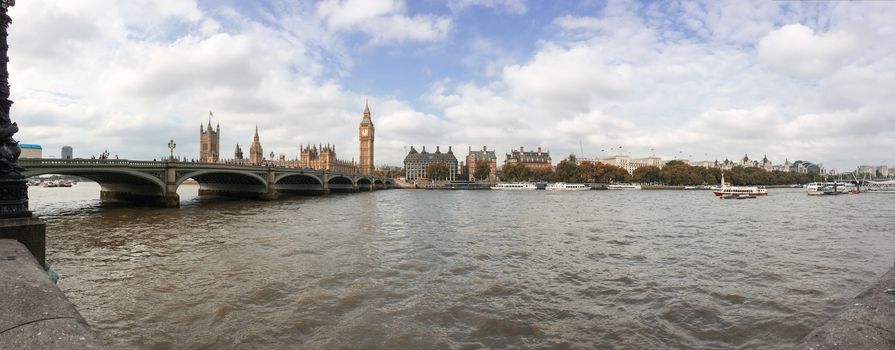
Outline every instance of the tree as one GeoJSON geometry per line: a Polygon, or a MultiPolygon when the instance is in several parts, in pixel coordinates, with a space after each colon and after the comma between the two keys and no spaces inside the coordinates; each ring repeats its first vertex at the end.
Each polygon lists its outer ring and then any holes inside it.
{"type": "Polygon", "coordinates": [[[533,181],[540,181],[551,182],[555,180],[555,174],[549,166],[545,168],[538,168],[530,170],[529,173],[530,174],[528,180],[533,181]]]}
{"type": "Polygon", "coordinates": [[[624,169],[620,167],[600,162],[594,163],[594,177],[596,182],[604,183],[617,182],[631,182],[631,175],[624,169]]]}
{"type": "Polygon", "coordinates": [[[655,166],[643,166],[634,170],[633,174],[633,178],[635,182],[644,183],[657,183],[661,182],[661,178],[660,174],[661,170],[655,166]]]}
{"type": "Polygon", "coordinates": [[[475,165],[473,175],[473,180],[480,181],[488,178],[491,174],[491,166],[489,161],[480,160],[475,162],[475,165]]]}
{"type": "Polygon", "coordinates": [[[566,160],[562,160],[556,167],[555,177],[558,181],[569,182],[574,183],[579,182],[580,174],[579,166],[574,163],[573,156],[570,156],[570,159],[566,160]]]}
{"type": "Polygon", "coordinates": [[[501,167],[502,173],[502,178],[506,180],[515,181],[520,181],[529,180],[531,173],[525,165],[521,163],[506,163],[501,167]]]}
{"type": "Polygon", "coordinates": [[[430,179],[435,180],[444,180],[448,178],[450,174],[450,171],[446,163],[442,161],[443,162],[439,162],[431,163],[427,166],[427,173],[430,179]]]}

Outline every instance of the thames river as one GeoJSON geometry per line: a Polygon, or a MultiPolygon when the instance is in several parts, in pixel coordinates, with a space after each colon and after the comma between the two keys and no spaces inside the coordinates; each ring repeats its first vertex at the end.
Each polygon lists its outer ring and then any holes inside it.
{"type": "Polygon", "coordinates": [[[568,348],[693,348],[788,348],[840,309],[893,265],[895,250],[895,196],[882,194],[807,197],[801,189],[772,189],[768,197],[745,200],[719,200],[707,191],[640,191],[532,192],[398,190],[283,199],[269,202],[198,198],[196,186],[181,185],[182,209],[164,209],[100,204],[98,184],[84,182],[72,188],[30,188],[31,207],[47,224],[48,260],[61,277],[59,285],[106,344],[115,349],[228,349],[361,348],[391,349],[568,348]]]}

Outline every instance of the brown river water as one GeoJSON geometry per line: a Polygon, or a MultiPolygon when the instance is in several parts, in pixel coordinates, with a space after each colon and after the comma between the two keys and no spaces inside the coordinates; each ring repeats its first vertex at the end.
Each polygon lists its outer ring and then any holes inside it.
{"type": "Polygon", "coordinates": [[[789,347],[841,308],[892,266],[895,254],[895,196],[882,194],[807,197],[801,189],[772,189],[768,197],[746,200],[719,200],[707,191],[645,191],[527,192],[390,190],[367,193],[290,198],[266,202],[197,197],[197,186],[181,185],[181,209],[161,209],[99,203],[99,185],[84,182],[71,188],[30,188],[31,207],[47,224],[48,260],[61,277],[59,285],[110,349],[442,349],[525,348],[570,349],[769,349],[789,347]]]}

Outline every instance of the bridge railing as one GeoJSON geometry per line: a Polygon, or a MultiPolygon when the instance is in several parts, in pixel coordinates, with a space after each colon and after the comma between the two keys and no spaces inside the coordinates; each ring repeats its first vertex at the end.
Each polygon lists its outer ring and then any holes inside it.
{"type": "Polygon", "coordinates": [[[18,164],[23,167],[46,166],[81,166],[104,167],[139,167],[144,166],[161,167],[165,166],[165,162],[151,161],[145,161],[122,159],[55,159],[33,158],[18,159],[18,164]]]}
{"type": "MultiPolygon", "coordinates": [[[[20,158],[17,163],[24,168],[35,167],[119,167],[146,168],[163,168],[168,165],[168,161],[154,161],[119,159],[63,159],[41,158],[20,158]]],[[[276,165],[276,164],[257,166],[245,164],[186,162],[172,161],[174,166],[180,168],[208,168],[219,169],[223,168],[245,170],[254,170],[272,168],[278,171],[293,172],[323,172],[335,176],[351,176],[362,175],[358,173],[347,173],[308,168],[282,167],[276,165]]],[[[372,176],[365,176],[374,181],[378,177],[372,176]]]]}

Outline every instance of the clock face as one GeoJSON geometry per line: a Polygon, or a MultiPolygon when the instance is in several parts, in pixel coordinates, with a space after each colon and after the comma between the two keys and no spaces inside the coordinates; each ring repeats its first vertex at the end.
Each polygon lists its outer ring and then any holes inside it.
{"type": "Polygon", "coordinates": [[[362,129],[361,134],[362,132],[362,136],[367,136],[368,134],[368,129],[362,129]]]}

